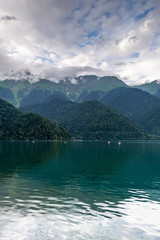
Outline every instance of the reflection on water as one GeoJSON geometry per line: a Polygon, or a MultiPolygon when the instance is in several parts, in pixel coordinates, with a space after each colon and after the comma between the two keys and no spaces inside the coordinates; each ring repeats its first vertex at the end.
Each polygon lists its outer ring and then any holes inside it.
{"type": "Polygon", "coordinates": [[[72,240],[89,239],[115,239],[152,239],[156,240],[160,239],[160,147],[160,143],[147,143],[123,142],[119,147],[117,143],[112,143],[109,145],[105,142],[69,142],[66,144],[62,142],[35,142],[34,144],[30,142],[0,142],[0,239],[8,240],[13,239],[37,240],[64,239],[72,240]]]}

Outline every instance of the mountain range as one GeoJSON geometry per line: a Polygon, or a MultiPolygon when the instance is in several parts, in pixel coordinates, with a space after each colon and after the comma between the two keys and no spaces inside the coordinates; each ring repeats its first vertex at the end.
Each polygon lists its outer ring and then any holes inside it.
{"type": "Polygon", "coordinates": [[[143,139],[147,138],[147,134],[155,138],[159,138],[160,134],[160,124],[159,120],[160,114],[160,101],[159,97],[160,85],[158,81],[154,81],[154,82],[132,87],[127,85],[121,80],[114,76],[99,77],[97,76],[92,75],[88,76],[82,76],[75,78],[66,78],[58,82],[54,82],[45,79],[41,79],[36,82],[31,82],[25,79],[17,80],[5,80],[0,82],[0,98],[2,98],[24,111],[37,113],[45,117],[54,123],[66,128],[75,137],[81,139],[143,139]]]}
{"type": "Polygon", "coordinates": [[[160,81],[158,80],[156,80],[149,83],[146,83],[141,85],[135,86],[137,88],[147,92],[159,98],[160,98],[160,81]]]}
{"type": "Polygon", "coordinates": [[[86,96],[92,92],[98,92],[101,97],[106,93],[115,88],[127,86],[124,82],[113,76],[102,77],[94,76],[83,76],[73,79],[66,78],[58,82],[58,83],[50,81],[51,80],[41,79],[36,82],[31,82],[25,79],[14,81],[16,80],[5,80],[0,82],[0,97],[11,103],[17,107],[26,105],[39,103],[45,101],[49,97],[56,92],[60,92],[63,93],[72,101],[82,102],[86,96]]]}
{"type": "Polygon", "coordinates": [[[119,113],[112,109],[95,100],[82,103],[78,103],[66,100],[66,99],[59,98],[56,96],[47,102],[23,107],[21,110],[28,112],[31,112],[39,114],[50,120],[51,122],[56,123],[60,126],[65,128],[77,139],[93,140],[95,139],[99,140],[110,139],[143,139],[147,138],[147,134],[132,123],[126,118],[119,113]]]}

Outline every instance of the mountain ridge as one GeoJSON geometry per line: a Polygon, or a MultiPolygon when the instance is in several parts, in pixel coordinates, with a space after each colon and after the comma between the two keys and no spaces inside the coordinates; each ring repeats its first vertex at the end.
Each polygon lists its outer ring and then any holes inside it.
{"type": "Polygon", "coordinates": [[[138,124],[139,120],[140,117],[145,114],[153,108],[160,106],[160,99],[140,89],[135,88],[131,88],[119,87],[121,88],[116,88],[112,90],[106,94],[104,96],[101,100],[102,103],[116,110],[128,118],[135,123],[138,124]]]}
{"type": "Polygon", "coordinates": [[[13,105],[18,107],[21,106],[21,102],[23,101],[26,96],[30,94],[33,90],[37,89],[37,90],[41,91],[42,95],[43,95],[42,91],[46,90],[50,92],[50,96],[51,95],[57,91],[60,91],[66,95],[70,100],[74,101],[78,101],[78,99],[83,92],[87,91],[88,94],[92,91],[100,91],[104,94],[109,91],[117,87],[124,86],[128,87],[127,86],[123,81],[114,76],[109,76],[99,77],[95,75],[91,75],[87,76],[82,76],[73,79],[69,78],[64,78],[66,79],[61,80],[57,83],[46,79],[40,79],[39,81],[31,83],[27,80],[5,80],[1,82],[0,83],[0,87],[2,88],[6,88],[10,89],[13,93],[14,95],[14,99],[10,100],[10,101],[13,105]]]}
{"type": "Polygon", "coordinates": [[[101,140],[108,139],[146,139],[147,135],[136,126],[132,123],[126,118],[119,113],[97,101],[91,101],[83,103],[76,103],[71,101],[67,101],[63,100],[59,101],[52,99],[52,101],[44,103],[33,105],[27,106],[21,109],[24,111],[30,112],[37,113],[47,118],[51,121],[56,123],[65,128],[75,137],[78,139],[96,140],[97,139],[101,140]]]}
{"type": "Polygon", "coordinates": [[[158,97],[159,99],[160,97],[160,80],[154,80],[154,81],[147,83],[139,85],[135,85],[134,87],[140,89],[149,93],[153,95],[158,97]]]}

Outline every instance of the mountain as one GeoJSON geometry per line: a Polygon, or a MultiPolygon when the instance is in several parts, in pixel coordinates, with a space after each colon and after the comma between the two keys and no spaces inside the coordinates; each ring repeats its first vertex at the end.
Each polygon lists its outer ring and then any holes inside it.
{"type": "Polygon", "coordinates": [[[105,95],[101,100],[102,103],[116,110],[137,124],[139,123],[139,119],[145,114],[152,109],[156,107],[160,106],[160,100],[154,96],[146,92],[139,89],[133,88],[129,88],[122,87],[114,89],[105,95]]]}
{"type": "Polygon", "coordinates": [[[152,109],[142,116],[139,120],[139,125],[144,129],[152,134],[159,136],[160,136],[160,106],[158,107],[156,107],[152,109]]]}
{"type": "Polygon", "coordinates": [[[159,98],[160,98],[160,89],[158,89],[158,91],[153,95],[155,96],[159,98]]]}
{"type": "Polygon", "coordinates": [[[149,93],[160,98],[160,81],[158,80],[156,80],[149,83],[146,83],[141,85],[133,86],[136,88],[140,89],[149,93]]]}
{"type": "Polygon", "coordinates": [[[95,100],[100,101],[101,99],[106,93],[105,91],[99,91],[101,90],[97,91],[99,90],[95,91],[92,91],[88,93],[87,91],[82,92],[82,93],[79,97],[77,101],[80,102],[85,102],[95,100]]]}
{"type": "Polygon", "coordinates": [[[24,96],[20,102],[20,106],[22,106],[34,104],[45,102],[52,94],[51,91],[48,90],[34,89],[27,95],[24,95],[24,96]]]}
{"type": "Polygon", "coordinates": [[[11,89],[10,89],[6,87],[1,87],[0,85],[0,98],[1,98],[7,101],[8,102],[15,104],[16,104],[16,100],[14,96],[14,94],[11,89]]]}
{"type": "MultiPolygon", "coordinates": [[[[114,76],[110,76],[100,77],[92,75],[87,76],[82,76],[74,78],[75,79],[70,78],[66,78],[58,82],[53,82],[49,80],[45,79],[41,79],[36,82],[31,82],[25,79],[19,80],[5,80],[0,82],[0,87],[8,89],[11,91],[14,98],[10,100],[13,105],[17,107],[26,105],[39,103],[45,101],[48,97],[56,92],[60,92],[66,95],[69,99],[73,101],[77,101],[81,102],[84,101],[83,96],[91,95],[95,95],[96,93],[102,97],[106,93],[115,88],[123,86],[128,86],[122,81],[114,76]]],[[[89,96],[88,99],[93,99],[93,96],[89,96]]],[[[4,98],[5,96],[1,97],[4,98]]]]}
{"type": "MultiPolygon", "coordinates": [[[[109,76],[99,77],[92,75],[94,76],[83,76],[79,77],[76,79],[77,83],[77,90],[76,88],[77,95],[76,100],[81,101],[81,102],[84,101],[83,96],[86,96],[92,94],[92,96],[88,97],[89,98],[84,100],[93,100],[97,99],[98,101],[97,97],[95,98],[93,98],[93,96],[98,95],[98,99],[106,93],[115,88],[122,86],[127,86],[125,83],[116,77],[114,76],[109,76]]],[[[73,99],[71,98],[71,100],[75,100],[73,99]]]]}
{"type": "Polygon", "coordinates": [[[61,92],[57,92],[59,91],[53,93],[49,90],[35,89],[32,90],[32,91],[21,100],[20,105],[21,107],[25,106],[30,105],[41,103],[48,101],[50,99],[52,99],[52,97],[63,98],[61,99],[69,100],[67,96],[61,92]]]}
{"type": "Polygon", "coordinates": [[[67,139],[71,139],[71,135],[64,129],[57,126],[53,124],[48,120],[38,115],[30,113],[23,113],[14,107],[12,105],[1,99],[0,100],[0,140],[10,140],[8,139],[17,140],[56,140],[67,139]]]}
{"type": "Polygon", "coordinates": [[[31,112],[40,114],[53,122],[57,123],[61,126],[66,128],[70,133],[78,139],[85,139],[89,140],[96,139],[143,139],[147,138],[146,134],[137,127],[127,119],[117,112],[104,105],[97,101],[91,101],[83,103],[77,103],[60,99],[55,99],[55,98],[48,102],[34,105],[27,106],[23,108],[22,107],[23,111],[31,112]]]}

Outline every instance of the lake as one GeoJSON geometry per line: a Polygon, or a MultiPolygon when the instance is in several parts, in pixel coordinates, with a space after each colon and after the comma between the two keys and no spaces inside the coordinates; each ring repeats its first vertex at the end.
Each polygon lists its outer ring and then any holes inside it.
{"type": "Polygon", "coordinates": [[[93,142],[75,141],[77,142],[0,142],[0,239],[3,240],[67,240],[123,240],[131,240],[135,239],[156,240],[160,239],[160,142],[123,142],[119,146],[116,141],[110,143],[97,141],[93,142]]]}

